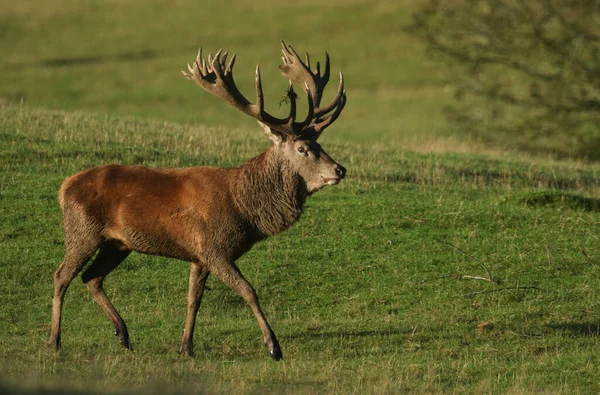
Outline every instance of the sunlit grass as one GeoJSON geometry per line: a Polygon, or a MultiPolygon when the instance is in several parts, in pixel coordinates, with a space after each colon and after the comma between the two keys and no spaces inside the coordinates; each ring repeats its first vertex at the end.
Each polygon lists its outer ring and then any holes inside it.
{"type": "Polygon", "coordinates": [[[340,185],[321,192],[309,199],[305,215],[291,230],[257,245],[238,265],[254,285],[286,355],[282,364],[269,360],[251,311],[233,292],[211,277],[200,312],[195,340],[198,357],[190,361],[177,355],[186,306],[187,265],[176,261],[133,254],[106,281],[107,292],[129,324],[134,352],[123,351],[112,334],[112,327],[79,280],[73,282],[66,297],[63,348],[57,355],[44,345],[49,331],[52,275],[63,255],[61,220],[55,194],[64,177],[87,167],[114,162],[152,166],[238,165],[269,146],[259,129],[229,129],[68,112],[54,112],[22,106],[1,106],[0,111],[1,151],[0,206],[0,283],[3,293],[0,345],[1,375],[10,388],[94,391],[273,392],[531,392],[597,391],[598,301],[593,290],[598,289],[598,167],[578,162],[539,161],[512,155],[469,153],[427,153],[404,151],[389,145],[354,143],[330,137],[322,143],[335,158],[348,167],[348,178],[340,185]]]}

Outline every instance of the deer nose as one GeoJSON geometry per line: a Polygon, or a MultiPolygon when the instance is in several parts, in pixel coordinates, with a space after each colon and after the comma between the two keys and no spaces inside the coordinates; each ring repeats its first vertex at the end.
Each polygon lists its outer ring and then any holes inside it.
{"type": "Polygon", "coordinates": [[[342,166],[338,164],[336,164],[334,168],[336,175],[341,179],[343,179],[345,177],[346,173],[346,169],[342,166]]]}

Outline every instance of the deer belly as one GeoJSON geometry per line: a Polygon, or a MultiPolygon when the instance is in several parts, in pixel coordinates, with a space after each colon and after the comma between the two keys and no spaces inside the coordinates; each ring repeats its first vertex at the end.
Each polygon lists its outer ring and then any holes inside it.
{"type": "Polygon", "coordinates": [[[166,232],[159,233],[146,230],[141,230],[130,228],[124,228],[121,233],[120,241],[129,249],[138,252],[150,255],[155,255],[179,259],[187,261],[195,261],[194,255],[186,245],[181,238],[176,238],[166,232]]]}

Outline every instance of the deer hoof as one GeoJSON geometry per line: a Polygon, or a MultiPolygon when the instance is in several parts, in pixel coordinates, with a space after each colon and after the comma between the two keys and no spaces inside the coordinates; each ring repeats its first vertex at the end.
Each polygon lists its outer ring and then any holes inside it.
{"type": "Polygon", "coordinates": [[[60,337],[56,338],[52,338],[48,341],[47,345],[48,347],[57,351],[61,348],[61,342],[60,337]]]}
{"type": "Polygon", "coordinates": [[[283,355],[280,347],[278,343],[276,341],[270,348],[269,352],[271,357],[275,360],[278,361],[282,359],[283,357],[283,355]]]}
{"type": "Polygon", "coordinates": [[[182,347],[179,351],[179,353],[180,355],[185,357],[192,358],[195,356],[193,352],[190,348],[186,347],[182,347]]]}
{"type": "Polygon", "coordinates": [[[130,344],[128,336],[121,334],[119,334],[119,343],[125,348],[131,351],[133,351],[133,350],[130,344]]]}
{"type": "Polygon", "coordinates": [[[120,344],[126,349],[130,351],[133,351],[133,349],[130,344],[128,339],[126,339],[120,338],[120,344]]]}

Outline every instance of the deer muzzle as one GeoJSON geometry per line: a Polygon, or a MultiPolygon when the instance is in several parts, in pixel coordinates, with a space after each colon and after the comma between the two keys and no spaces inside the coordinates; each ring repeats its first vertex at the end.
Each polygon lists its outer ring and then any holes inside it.
{"type": "Polygon", "coordinates": [[[333,170],[334,175],[335,173],[335,177],[322,177],[323,183],[326,185],[336,185],[344,178],[346,173],[346,169],[342,166],[338,164],[335,164],[333,170]]]}

